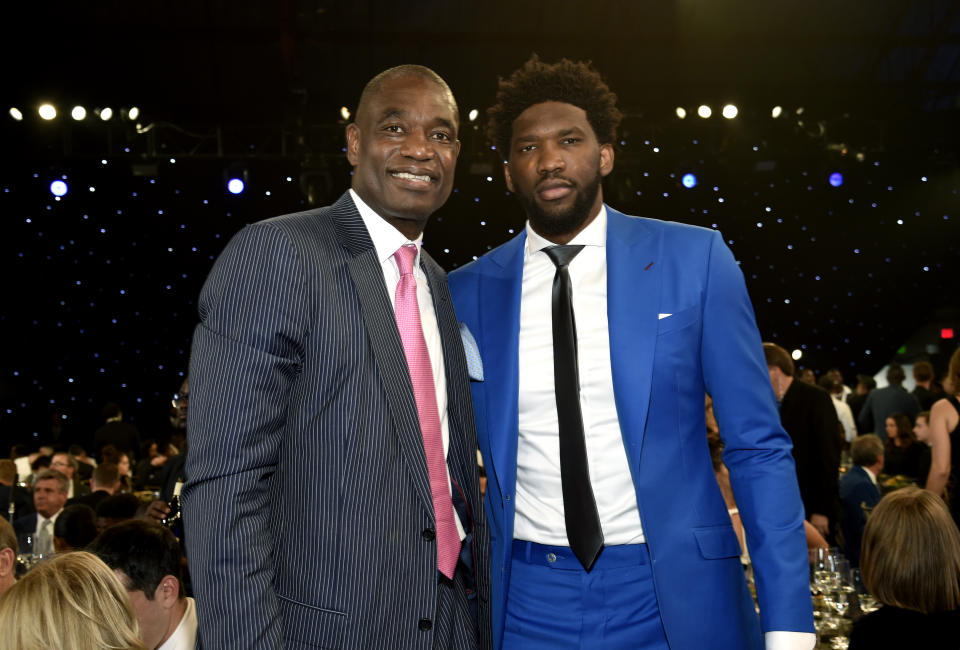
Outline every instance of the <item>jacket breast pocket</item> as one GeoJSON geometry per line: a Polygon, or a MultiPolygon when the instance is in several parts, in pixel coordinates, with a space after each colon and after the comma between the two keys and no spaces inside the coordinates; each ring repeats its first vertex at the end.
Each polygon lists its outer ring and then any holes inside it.
{"type": "Polygon", "coordinates": [[[698,322],[699,318],[699,306],[695,306],[684,308],[672,313],[661,313],[658,323],[657,335],[660,336],[686,328],[698,322]]]}
{"type": "Polygon", "coordinates": [[[281,617],[282,632],[285,647],[290,648],[334,650],[341,648],[348,620],[347,613],[312,606],[278,596],[281,617]]]}

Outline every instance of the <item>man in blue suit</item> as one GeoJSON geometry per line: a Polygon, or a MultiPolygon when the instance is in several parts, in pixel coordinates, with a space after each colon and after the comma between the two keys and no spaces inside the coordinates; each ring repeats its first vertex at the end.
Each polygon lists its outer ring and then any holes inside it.
{"type": "Polygon", "coordinates": [[[496,104],[490,111],[490,134],[503,159],[507,185],[524,207],[529,223],[519,236],[449,276],[467,347],[479,441],[488,478],[485,503],[491,528],[493,628],[497,648],[785,649],[812,648],[815,643],[801,502],[787,434],[781,428],[753,313],[741,271],[717,231],[624,215],[603,204],[601,181],[613,169],[615,133],[620,118],[615,96],[589,65],[567,61],[547,65],[534,57],[500,84],[496,104]],[[714,475],[706,438],[704,393],[713,397],[727,465],[755,569],[762,625],[755,612],[740,562],[740,547],[714,475]]]}
{"type": "Polygon", "coordinates": [[[850,450],[853,467],[839,480],[839,496],[842,507],[841,528],[844,540],[844,552],[853,567],[859,567],[861,542],[867,519],[866,509],[873,509],[881,499],[877,478],[884,467],[884,446],[879,437],[874,434],[866,434],[853,439],[850,450]]]}
{"type": "Polygon", "coordinates": [[[488,535],[478,487],[475,432],[463,348],[444,273],[420,246],[426,219],[449,198],[459,146],[457,105],[448,86],[435,72],[420,66],[402,66],[382,72],[367,84],[358,104],[355,122],[347,127],[347,156],[354,169],[351,189],[331,206],[252,224],[236,235],[215,264],[201,295],[190,366],[191,400],[187,427],[188,445],[182,501],[188,560],[198,609],[200,646],[210,650],[340,648],[402,648],[471,650],[490,647],[488,535]]]}

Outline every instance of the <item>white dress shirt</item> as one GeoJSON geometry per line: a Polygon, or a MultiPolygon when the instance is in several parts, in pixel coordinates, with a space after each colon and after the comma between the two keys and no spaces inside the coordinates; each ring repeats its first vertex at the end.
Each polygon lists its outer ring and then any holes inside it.
{"type": "MultiPolygon", "coordinates": [[[[514,538],[550,545],[567,546],[560,468],[559,428],[554,385],[552,322],[552,285],[556,267],[543,250],[555,244],[535,233],[528,223],[524,256],[519,343],[519,433],[514,538]]],[[[620,428],[614,397],[607,316],[606,239],[606,210],[602,207],[599,215],[569,243],[585,246],[568,266],[577,336],[581,407],[590,478],[606,546],[641,543],[644,539],[632,478],[620,428]]]]}
{"type": "MultiPolygon", "coordinates": [[[[418,251],[412,267],[417,289],[417,299],[423,332],[430,358],[441,428],[443,450],[445,459],[449,449],[449,425],[447,411],[447,396],[443,351],[437,319],[427,278],[420,264],[420,251],[422,243],[422,235],[412,242],[369,207],[351,188],[350,193],[372,241],[384,275],[384,279],[391,305],[395,310],[396,288],[400,278],[400,271],[393,254],[403,245],[415,245],[418,251]]],[[[454,508],[455,521],[461,541],[467,536],[454,508]]],[[[452,494],[449,472],[447,467],[447,476],[452,494]]]]}
{"type": "Polygon", "coordinates": [[[174,632],[157,650],[194,650],[195,646],[198,623],[196,611],[195,599],[187,597],[187,606],[178,626],[174,632]]]}

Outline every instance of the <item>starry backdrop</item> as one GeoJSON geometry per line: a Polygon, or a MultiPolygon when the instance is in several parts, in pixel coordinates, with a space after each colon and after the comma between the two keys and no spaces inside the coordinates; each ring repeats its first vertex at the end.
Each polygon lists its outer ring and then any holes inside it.
{"type": "MultiPolygon", "coordinates": [[[[84,91],[64,79],[57,92],[42,94],[23,78],[12,101],[24,106],[22,121],[3,114],[0,130],[6,155],[0,167],[0,211],[7,227],[0,248],[7,279],[0,321],[5,345],[0,382],[0,434],[5,440],[89,441],[105,402],[117,401],[141,429],[159,428],[187,369],[198,292],[218,253],[245,223],[334,201],[349,184],[340,106],[352,111],[362,80],[342,81],[337,93],[316,91],[291,114],[287,103],[272,119],[213,119],[209,96],[196,106],[167,104],[130,86],[131,101],[147,98],[135,120],[116,101],[116,117],[105,122],[92,113],[82,123],[69,119],[69,106],[86,100],[84,91]],[[62,114],[48,123],[37,118],[34,104],[40,96],[53,98],[62,114]],[[247,182],[241,195],[228,193],[225,182],[234,176],[247,182]]],[[[607,202],[623,212],[720,229],[742,267],[763,338],[803,352],[799,364],[818,371],[840,366],[849,384],[856,373],[873,374],[895,358],[906,363],[928,357],[942,370],[960,335],[960,303],[957,299],[960,245],[960,132],[957,105],[931,106],[922,91],[887,113],[849,94],[826,100],[814,92],[788,94],[777,119],[765,92],[743,92],[736,119],[721,118],[719,95],[707,84],[699,97],[685,87],[669,96],[633,92],[629,75],[610,58],[616,53],[580,42],[565,49],[552,40],[537,45],[543,56],[593,58],[620,97],[625,116],[617,148],[615,172],[603,184],[607,202]],[[714,106],[709,120],[696,115],[701,100],[714,106]],[[685,106],[684,120],[674,110],[685,106]]],[[[533,48],[508,41],[504,61],[484,62],[483,85],[470,83],[439,54],[424,49],[412,58],[440,69],[461,99],[461,152],[453,196],[428,225],[424,245],[448,271],[500,244],[524,227],[521,209],[504,187],[502,172],[483,133],[483,109],[492,102],[496,78],[520,64],[533,48]],[[474,106],[481,112],[474,122],[467,115],[474,106]]],[[[391,54],[367,63],[361,80],[397,61],[391,54]]],[[[256,48],[285,50],[282,37],[276,44],[255,41],[256,48]]],[[[300,49],[322,47],[315,34],[300,49]]],[[[874,98],[890,95],[888,88],[874,91],[874,98]]]]}

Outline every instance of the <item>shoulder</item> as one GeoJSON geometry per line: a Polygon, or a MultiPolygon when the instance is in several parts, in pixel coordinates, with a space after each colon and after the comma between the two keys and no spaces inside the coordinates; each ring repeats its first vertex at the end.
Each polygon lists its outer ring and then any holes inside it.
{"type": "Polygon", "coordinates": [[[633,235],[647,235],[659,237],[666,246],[673,247],[677,246],[684,247],[710,246],[723,241],[719,231],[698,226],[677,222],[639,216],[628,215],[606,205],[608,218],[607,230],[615,234],[623,232],[627,232],[633,235]]]}

